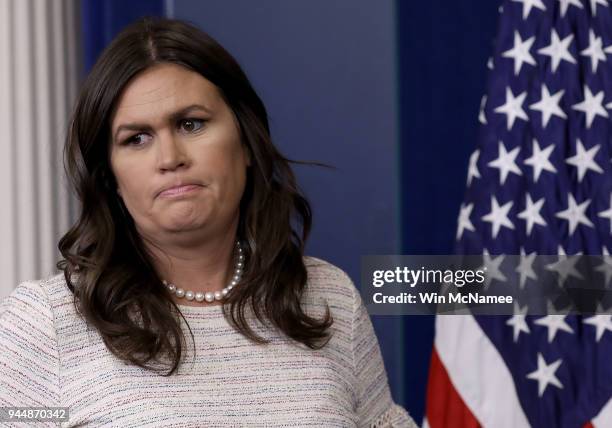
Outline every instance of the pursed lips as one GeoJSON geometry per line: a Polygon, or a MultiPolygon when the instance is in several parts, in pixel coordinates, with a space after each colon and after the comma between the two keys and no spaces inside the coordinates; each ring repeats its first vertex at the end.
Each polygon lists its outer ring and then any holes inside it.
{"type": "Polygon", "coordinates": [[[170,193],[179,189],[182,187],[195,186],[202,187],[202,185],[198,183],[190,182],[182,182],[184,183],[179,183],[171,186],[162,188],[157,194],[156,196],[159,196],[166,192],[170,193]]]}

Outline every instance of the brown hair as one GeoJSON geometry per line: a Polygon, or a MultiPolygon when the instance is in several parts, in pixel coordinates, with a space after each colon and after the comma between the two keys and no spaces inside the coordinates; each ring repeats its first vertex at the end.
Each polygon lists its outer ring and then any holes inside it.
{"type": "Polygon", "coordinates": [[[80,314],[99,331],[108,349],[119,358],[144,368],[155,369],[150,363],[169,357],[170,367],[167,375],[174,374],[180,363],[184,341],[179,318],[172,315],[172,308],[181,313],[161,280],[126,208],[115,192],[116,183],[109,164],[110,119],[120,93],[129,81],[140,72],[158,63],[174,63],[198,73],[216,86],[233,112],[239,125],[242,142],[248,149],[252,162],[248,168],[246,188],[241,200],[238,236],[244,244],[245,268],[241,282],[229,294],[223,307],[224,314],[237,330],[256,343],[267,343],[248,324],[244,312],[250,306],[259,321],[269,321],[289,337],[314,349],[322,348],[329,339],[329,328],[333,322],[328,307],[324,319],[318,320],[307,315],[299,304],[307,282],[307,272],[303,259],[304,244],[309,234],[312,219],[310,205],[298,188],[289,163],[314,163],[293,161],[282,156],[271,141],[266,109],[235,59],[211,37],[186,21],[147,17],[125,28],[103,52],[83,84],[74,109],[64,150],[64,168],[80,202],[80,217],[59,242],[58,247],[63,257],[57,264],[74,296],[74,302],[80,314]]]}

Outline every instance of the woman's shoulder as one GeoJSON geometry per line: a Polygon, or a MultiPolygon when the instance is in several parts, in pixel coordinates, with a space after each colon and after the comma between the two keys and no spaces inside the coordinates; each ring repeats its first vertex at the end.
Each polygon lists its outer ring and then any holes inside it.
{"type": "MultiPolygon", "coordinates": [[[[0,335],[3,340],[9,340],[15,343],[18,348],[11,351],[28,358],[38,351],[48,356],[56,355],[57,349],[56,301],[54,290],[50,285],[49,278],[22,281],[6,296],[0,302],[0,335]]],[[[7,358],[6,352],[0,358],[7,358]]],[[[6,343],[2,344],[6,347],[6,343]]]]}
{"type": "Polygon", "coordinates": [[[26,280],[21,282],[6,296],[0,302],[0,316],[10,311],[17,311],[23,314],[40,312],[46,310],[54,312],[67,308],[72,301],[72,294],[66,284],[65,278],[63,273],[54,273],[46,277],[39,279],[26,280]]]}
{"type": "Polygon", "coordinates": [[[308,273],[308,277],[311,284],[319,286],[332,285],[334,290],[343,291],[352,291],[355,287],[349,275],[341,268],[323,259],[311,256],[304,256],[303,260],[308,273]]]}
{"type": "Polygon", "coordinates": [[[308,274],[307,286],[305,292],[307,300],[314,301],[319,301],[324,300],[332,307],[337,307],[352,311],[356,296],[358,292],[353,282],[347,273],[337,266],[322,259],[310,256],[305,256],[304,261],[308,274]]]}

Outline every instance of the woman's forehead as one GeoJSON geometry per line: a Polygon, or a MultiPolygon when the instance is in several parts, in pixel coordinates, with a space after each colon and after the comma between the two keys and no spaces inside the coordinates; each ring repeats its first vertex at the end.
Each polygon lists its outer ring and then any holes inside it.
{"type": "Polygon", "coordinates": [[[210,110],[214,109],[221,98],[218,90],[213,84],[199,74],[179,65],[171,64],[160,64],[143,71],[133,78],[125,87],[117,102],[113,120],[113,131],[124,122],[136,122],[160,116],[166,116],[191,105],[201,105],[210,110]]]}

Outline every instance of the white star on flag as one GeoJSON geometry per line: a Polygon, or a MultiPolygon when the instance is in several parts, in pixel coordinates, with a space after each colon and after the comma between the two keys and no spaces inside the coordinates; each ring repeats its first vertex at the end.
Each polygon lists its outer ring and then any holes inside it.
{"type": "Polygon", "coordinates": [[[483,256],[484,262],[480,269],[486,271],[485,277],[485,281],[483,287],[486,291],[493,280],[497,280],[504,283],[507,279],[500,269],[500,266],[506,256],[500,255],[494,258],[491,257],[486,247],[483,251],[483,256]]]}
{"type": "MultiPolygon", "coordinates": [[[[608,109],[612,109],[612,102],[608,103],[607,103],[605,107],[608,109]]],[[[607,49],[611,49],[610,50],[612,54],[612,46],[611,46],[607,49]]]]}
{"type": "Polygon", "coordinates": [[[600,341],[606,331],[612,331],[612,315],[596,315],[589,318],[583,320],[584,323],[595,326],[596,330],[596,342],[600,341]]]}
{"type": "Polygon", "coordinates": [[[542,2],[542,0],[511,0],[514,2],[518,2],[523,4],[523,19],[527,18],[532,8],[534,7],[544,11],[546,10],[545,6],[542,2]]]}
{"type": "Polygon", "coordinates": [[[573,34],[569,34],[562,41],[559,37],[555,29],[553,29],[551,33],[551,44],[538,50],[538,53],[542,55],[546,55],[551,57],[551,64],[552,72],[555,73],[561,61],[564,60],[576,65],[576,61],[569,51],[569,46],[573,39],[573,34]]]}
{"type": "Polygon", "coordinates": [[[510,130],[514,123],[517,118],[528,121],[528,117],[524,110],[523,111],[522,105],[527,95],[526,91],[523,92],[516,97],[513,94],[510,87],[506,87],[506,103],[496,108],[495,108],[494,112],[507,115],[507,129],[510,130]]]}
{"type": "Polygon", "coordinates": [[[554,144],[551,144],[543,150],[540,147],[537,140],[533,139],[533,149],[532,156],[524,160],[525,164],[533,167],[534,171],[534,182],[538,183],[537,182],[542,171],[545,170],[554,173],[558,172],[550,161],[549,158],[554,148],[554,144]]]}
{"type": "Polygon", "coordinates": [[[499,141],[498,146],[498,157],[494,160],[489,162],[487,165],[493,168],[499,169],[500,177],[500,183],[503,185],[509,173],[512,172],[520,176],[522,173],[515,160],[520,150],[520,147],[516,147],[510,151],[511,152],[506,151],[505,147],[502,141],[499,141]]]}
{"type": "Polygon", "coordinates": [[[524,210],[517,214],[517,217],[526,221],[527,234],[529,237],[535,223],[542,226],[547,226],[547,224],[543,218],[540,214],[540,211],[546,198],[542,198],[534,203],[531,198],[531,197],[527,192],[526,197],[526,206],[524,210]]]}
{"type": "Polygon", "coordinates": [[[587,199],[578,205],[575,200],[572,194],[568,193],[568,209],[555,213],[556,217],[567,220],[569,224],[569,233],[571,237],[579,224],[583,224],[589,227],[593,227],[593,223],[588,218],[585,214],[587,208],[591,201],[590,199],[587,199]]]}
{"type": "Polygon", "coordinates": [[[608,7],[608,0],[590,0],[591,8],[591,9],[593,16],[596,16],[597,6],[597,5],[601,5],[605,7],[608,7]]]}
{"type": "Polygon", "coordinates": [[[610,221],[610,232],[612,235],[612,192],[610,195],[610,205],[608,209],[604,211],[599,212],[598,215],[599,217],[606,218],[610,221]]]}
{"type": "Polygon", "coordinates": [[[553,341],[556,335],[559,330],[567,332],[573,335],[573,331],[569,325],[565,321],[566,316],[562,315],[548,315],[534,321],[534,324],[544,326],[548,328],[548,340],[550,344],[553,341]]]}
{"type": "Polygon", "coordinates": [[[473,178],[480,178],[481,176],[477,166],[478,158],[479,160],[480,150],[476,149],[471,155],[469,161],[468,173],[467,184],[469,188],[473,178]]]}
{"type": "Polygon", "coordinates": [[[529,51],[535,40],[535,36],[532,37],[523,41],[518,31],[514,31],[514,44],[511,49],[502,53],[502,56],[506,58],[512,58],[514,61],[514,74],[518,75],[523,64],[524,63],[536,66],[536,62],[535,60],[529,51]]]}
{"type": "Polygon", "coordinates": [[[480,107],[479,112],[478,119],[481,124],[485,124],[486,126],[487,122],[485,112],[484,110],[486,105],[487,95],[484,95],[481,99],[480,107]]]}
{"type": "Polygon", "coordinates": [[[506,325],[513,327],[513,341],[516,343],[521,332],[528,334],[531,332],[526,321],[526,314],[528,309],[527,305],[522,310],[516,301],[514,304],[515,307],[514,314],[511,318],[506,321],[506,325]]]}
{"type": "Polygon", "coordinates": [[[592,68],[593,73],[596,73],[599,61],[606,61],[606,57],[604,52],[602,48],[602,41],[601,37],[597,37],[591,28],[589,31],[589,45],[587,48],[580,52],[581,55],[590,57],[592,68]]]}
{"type": "Polygon", "coordinates": [[[584,87],[584,100],[581,102],[573,105],[572,109],[584,112],[586,115],[586,125],[588,129],[597,115],[608,118],[608,113],[603,106],[604,91],[599,92],[594,96],[586,84],[584,87]]]}
{"type": "Polygon", "coordinates": [[[537,353],[538,363],[538,367],[536,371],[532,372],[527,375],[527,379],[537,380],[538,384],[538,394],[540,398],[549,384],[561,389],[564,387],[555,374],[556,371],[563,361],[559,359],[549,365],[548,366],[541,353],[537,353]]]}
{"type": "Polygon", "coordinates": [[[562,19],[565,15],[568,9],[569,5],[572,5],[577,7],[581,9],[583,8],[583,6],[580,2],[580,0],[557,0],[561,3],[560,6],[560,11],[562,19]]]}
{"type": "Polygon", "coordinates": [[[580,273],[575,267],[576,263],[578,262],[578,258],[575,256],[567,256],[561,245],[559,245],[558,250],[558,260],[545,266],[545,270],[555,271],[559,276],[559,280],[558,284],[561,288],[568,277],[574,277],[579,279],[583,279],[583,277],[580,273]]]}
{"type": "Polygon", "coordinates": [[[533,263],[537,254],[535,251],[527,255],[523,247],[521,247],[520,263],[515,270],[520,276],[520,280],[519,285],[520,289],[523,289],[527,278],[534,280],[537,280],[537,276],[533,268],[533,263]]]}
{"type": "Polygon", "coordinates": [[[492,224],[492,234],[493,238],[496,238],[499,231],[502,226],[506,227],[510,229],[515,229],[513,224],[508,217],[508,213],[512,206],[513,202],[511,200],[502,206],[499,205],[495,197],[496,196],[491,196],[491,211],[487,214],[482,217],[482,220],[488,222],[492,224]]]}
{"type": "Polygon", "coordinates": [[[459,218],[458,221],[458,226],[456,238],[458,241],[462,235],[464,230],[475,231],[475,228],[469,218],[474,207],[474,203],[471,203],[467,205],[461,205],[459,218]]]}
{"type": "Polygon", "coordinates": [[[553,95],[551,95],[547,87],[543,83],[541,90],[541,99],[536,103],[530,105],[530,109],[540,111],[542,114],[542,127],[545,128],[552,115],[555,115],[563,119],[567,119],[567,116],[559,106],[559,102],[565,91],[561,90],[553,95]]]}
{"type": "Polygon", "coordinates": [[[573,156],[566,159],[566,163],[575,166],[578,170],[578,181],[581,182],[588,169],[599,173],[603,173],[603,169],[595,162],[594,158],[600,147],[600,145],[596,145],[586,151],[580,139],[577,139],[576,150],[576,155],[573,156]]]}
{"type": "Polygon", "coordinates": [[[595,268],[595,271],[602,273],[604,276],[604,287],[607,288],[609,287],[610,281],[612,278],[612,261],[609,256],[610,256],[608,249],[604,246],[602,250],[603,255],[601,264],[595,268]]]}

